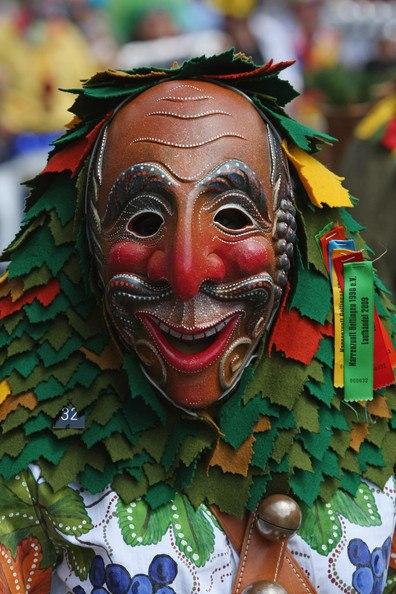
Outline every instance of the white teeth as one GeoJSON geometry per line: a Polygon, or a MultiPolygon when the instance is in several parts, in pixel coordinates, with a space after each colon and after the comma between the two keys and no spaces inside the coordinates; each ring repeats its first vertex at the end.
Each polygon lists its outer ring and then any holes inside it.
{"type": "Polygon", "coordinates": [[[208,337],[212,336],[212,335],[216,334],[217,330],[216,331],[216,327],[214,327],[210,329],[205,332],[205,336],[208,337]]]}
{"type": "Polygon", "coordinates": [[[195,334],[184,334],[176,331],[159,320],[155,318],[154,319],[155,324],[166,334],[168,334],[178,339],[185,341],[190,342],[194,340],[199,340],[204,338],[213,336],[218,333],[226,327],[229,321],[229,319],[221,322],[205,331],[195,334]]]}
{"type": "Polygon", "coordinates": [[[182,334],[175,331],[171,329],[170,328],[169,333],[170,335],[176,338],[181,338],[182,336],[182,334]]]}

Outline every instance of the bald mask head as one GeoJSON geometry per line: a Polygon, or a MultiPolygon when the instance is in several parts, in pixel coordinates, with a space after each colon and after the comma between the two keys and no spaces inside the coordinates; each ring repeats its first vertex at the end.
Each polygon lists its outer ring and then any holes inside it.
{"type": "Polygon", "coordinates": [[[292,255],[295,225],[289,177],[277,139],[251,103],[235,91],[211,83],[195,81],[162,82],[119,109],[111,123],[103,133],[94,160],[87,197],[91,243],[105,291],[108,316],[121,342],[138,354],[147,377],[168,398],[183,408],[202,408],[212,404],[235,386],[243,370],[253,357],[278,305],[292,255]]]}

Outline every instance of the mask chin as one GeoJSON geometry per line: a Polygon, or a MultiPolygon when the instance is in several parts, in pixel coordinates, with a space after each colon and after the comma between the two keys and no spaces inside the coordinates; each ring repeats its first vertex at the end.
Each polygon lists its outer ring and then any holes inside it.
{"type": "Polygon", "coordinates": [[[220,402],[236,389],[246,368],[258,357],[260,343],[263,338],[262,336],[257,338],[255,342],[247,338],[240,338],[235,340],[225,352],[217,364],[215,369],[212,373],[218,375],[218,380],[217,389],[209,394],[204,393],[206,385],[213,382],[208,380],[207,374],[194,382],[189,381],[189,387],[182,381],[178,381],[176,392],[172,390],[172,386],[168,384],[164,385],[154,379],[142,360],[141,362],[141,369],[147,379],[156,390],[168,401],[177,408],[191,415],[197,415],[199,410],[203,410],[220,402]],[[238,349],[247,345],[250,347],[246,353],[240,365],[232,370],[232,377],[227,374],[226,367],[235,356],[238,349]]]}

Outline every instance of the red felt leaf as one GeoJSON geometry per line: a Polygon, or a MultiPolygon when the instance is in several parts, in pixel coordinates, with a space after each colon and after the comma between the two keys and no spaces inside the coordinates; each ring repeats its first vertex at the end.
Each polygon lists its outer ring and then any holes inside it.
{"type": "Polygon", "coordinates": [[[390,121],[386,128],[385,133],[382,139],[382,143],[384,147],[391,151],[392,151],[396,150],[396,118],[394,118],[394,119],[390,121]]]}
{"type": "Polygon", "coordinates": [[[51,304],[54,299],[60,292],[60,286],[58,280],[52,279],[48,284],[42,287],[35,288],[23,294],[21,298],[13,302],[11,296],[0,300],[0,320],[20,310],[24,306],[31,303],[36,299],[45,307],[51,304]]]}
{"type": "Polygon", "coordinates": [[[333,328],[331,324],[322,325],[307,318],[302,316],[296,309],[286,310],[286,304],[290,288],[288,284],[285,292],[277,319],[273,328],[272,334],[269,341],[269,352],[274,348],[278,351],[283,352],[286,357],[293,359],[307,365],[311,362],[319,347],[320,342],[324,336],[333,336],[333,328]]]}
{"type": "Polygon", "coordinates": [[[200,78],[210,78],[234,80],[234,79],[249,78],[254,77],[265,74],[273,74],[282,70],[294,64],[295,60],[285,61],[280,62],[274,64],[272,59],[264,65],[259,67],[258,67],[253,70],[249,71],[245,71],[237,73],[223,74],[216,74],[204,75],[200,78]]]}
{"type": "Polygon", "coordinates": [[[83,138],[68,145],[63,149],[57,152],[51,157],[42,173],[57,173],[65,171],[70,171],[72,176],[76,174],[81,164],[92,148],[104,124],[110,117],[111,113],[109,113],[83,138]]]}

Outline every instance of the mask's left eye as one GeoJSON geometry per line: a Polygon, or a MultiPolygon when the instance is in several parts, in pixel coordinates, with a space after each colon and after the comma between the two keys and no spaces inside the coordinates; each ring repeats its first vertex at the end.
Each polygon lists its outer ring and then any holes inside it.
{"type": "Polygon", "coordinates": [[[127,230],[132,233],[140,237],[145,238],[151,237],[155,235],[163,225],[164,221],[163,217],[159,213],[151,211],[143,211],[133,216],[129,221],[127,225],[127,230]]]}

